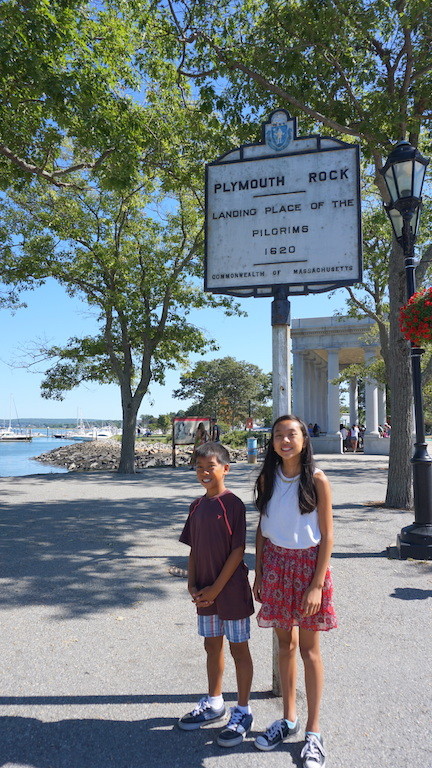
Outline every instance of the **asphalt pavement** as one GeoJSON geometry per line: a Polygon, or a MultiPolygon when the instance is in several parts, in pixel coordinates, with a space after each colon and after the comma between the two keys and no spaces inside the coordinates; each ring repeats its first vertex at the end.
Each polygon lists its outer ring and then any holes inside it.
{"type": "MultiPolygon", "coordinates": [[[[185,733],[175,723],[206,691],[205,660],[184,578],[171,575],[170,568],[185,569],[189,549],[177,541],[191,500],[201,493],[193,472],[185,468],[151,468],[131,477],[108,473],[53,474],[0,479],[0,593],[1,609],[0,766],[6,768],[266,768],[300,766],[301,736],[266,754],[253,747],[253,735],[232,751],[215,745],[216,727],[185,733]]],[[[339,628],[321,635],[326,676],[321,725],[328,755],[327,768],[432,768],[431,686],[432,678],[432,563],[388,558],[387,546],[393,547],[399,530],[413,521],[413,513],[379,507],[385,496],[387,457],[344,454],[318,457],[318,465],[329,475],[334,491],[335,549],[332,563],[339,628]]],[[[281,700],[272,694],[272,631],[258,628],[253,618],[251,646],[255,669],[252,698],[255,734],[281,714],[281,700]]],[[[254,534],[258,518],[251,502],[256,465],[233,464],[227,485],[246,502],[248,525],[246,560],[252,572],[254,534]]],[[[227,653],[225,695],[228,704],[235,704],[234,666],[227,653]]],[[[305,695],[299,660],[298,706],[301,725],[305,723],[305,695]]]]}

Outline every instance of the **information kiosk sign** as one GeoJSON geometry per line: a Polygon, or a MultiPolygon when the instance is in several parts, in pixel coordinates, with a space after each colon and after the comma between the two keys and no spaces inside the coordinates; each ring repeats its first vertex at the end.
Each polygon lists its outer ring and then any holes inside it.
{"type": "Polygon", "coordinates": [[[271,296],[276,285],[287,286],[289,294],[298,295],[326,291],[360,282],[362,278],[359,147],[331,138],[318,136],[296,137],[296,120],[284,110],[275,110],[263,127],[263,140],[260,144],[242,146],[206,166],[206,252],[205,289],[212,292],[240,296],[271,296]]]}

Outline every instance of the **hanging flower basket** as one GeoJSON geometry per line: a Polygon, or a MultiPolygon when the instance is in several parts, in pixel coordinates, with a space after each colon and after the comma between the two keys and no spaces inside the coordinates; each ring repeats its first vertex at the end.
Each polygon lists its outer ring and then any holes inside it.
{"type": "Polygon", "coordinates": [[[414,293],[407,303],[400,309],[400,329],[405,339],[420,347],[425,344],[432,342],[432,286],[414,293]]]}

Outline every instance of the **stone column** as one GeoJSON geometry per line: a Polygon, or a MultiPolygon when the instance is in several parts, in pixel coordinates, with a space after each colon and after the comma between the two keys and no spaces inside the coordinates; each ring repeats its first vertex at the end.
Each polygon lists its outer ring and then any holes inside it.
{"type": "MultiPolygon", "coordinates": [[[[366,421],[366,434],[377,436],[379,436],[378,425],[378,385],[376,380],[369,378],[365,380],[365,399],[366,421]]],[[[366,364],[373,361],[376,357],[375,350],[367,349],[365,351],[365,360],[366,364]]]]}
{"type": "Polygon", "coordinates": [[[328,387],[328,434],[334,434],[339,431],[340,417],[339,385],[331,383],[331,381],[339,376],[339,349],[328,349],[328,365],[327,369],[328,387]]]}
{"type": "Polygon", "coordinates": [[[327,396],[326,373],[326,369],[321,362],[319,370],[319,401],[320,425],[323,431],[326,432],[328,431],[328,419],[327,396]]]}
{"type": "Polygon", "coordinates": [[[301,418],[304,419],[305,410],[304,399],[305,376],[304,375],[304,355],[300,352],[293,352],[293,412],[301,418]]]}
{"type": "Polygon", "coordinates": [[[310,420],[312,424],[319,423],[318,389],[318,371],[315,358],[311,360],[310,375],[310,393],[311,399],[310,420]]]}
{"type": "Polygon", "coordinates": [[[319,359],[315,359],[314,366],[315,375],[314,376],[314,418],[313,423],[317,422],[319,425],[321,430],[324,430],[324,417],[322,407],[322,371],[319,359]]]}
{"type": "Polygon", "coordinates": [[[304,400],[304,421],[308,424],[311,419],[311,362],[307,353],[304,357],[304,390],[303,394],[304,400]]]}
{"type": "Polygon", "coordinates": [[[349,420],[349,426],[351,426],[358,423],[358,388],[357,377],[352,377],[349,382],[349,407],[350,411],[349,420]]]}
{"type": "Polygon", "coordinates": [[[386,421],[386,391],[383,386],[379,386],[378,391],[378,422],[382,427],[386,421]]]}

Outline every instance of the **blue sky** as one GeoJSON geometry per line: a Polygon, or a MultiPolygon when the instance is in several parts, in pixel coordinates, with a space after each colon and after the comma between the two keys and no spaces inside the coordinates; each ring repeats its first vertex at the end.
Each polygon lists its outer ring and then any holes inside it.
{"type": "MultiPolygon", "coordinates": [[[[0,424],[9,419],[12,398],[12,418],[73,418],[80,416],[85,420],[98,419],[121,419],[120,389],[114,385],[83,385],[70,392],[63,401],[45,400],[40,395],[43,365],[31,368],[15,367],[21,362],[30,362],[30,350],[35,348],[39,342],[64,345],[70,336],[93,332],[94,321],[86,305],[70,298],[60,286],[52,281],[45,285],[22,295],[29,307],[17,311],[14,315],[5,309],[0,312],[2,335],[0,351],[0,424]]],[[[239,302],[249,317],[239,318],[227,317],[219,310],[195,311],[191,320],[219,341],[219,352],[204,353],[204,358],[208,360],[229,355],[257,365],[266,372],[271,371],[271,342],[270,299],[249,298],[239,302]]],[[[336,310],[344,311],[346,290],[340,289],[332,295],[320,294],[291,298],[291,317],[296,318],[331,316],[336,310]]],[[[180,370],[168,372],[165,386],[154,385],[144,399],[139,412],[157,415],[184,408],[191,402],[172,398],[172,391],[179,386],[180,370]]],[[[194,356],[190,360],[195,363],[200,357],[194,356]]]]}

